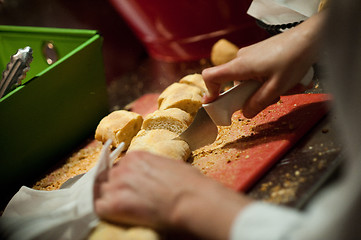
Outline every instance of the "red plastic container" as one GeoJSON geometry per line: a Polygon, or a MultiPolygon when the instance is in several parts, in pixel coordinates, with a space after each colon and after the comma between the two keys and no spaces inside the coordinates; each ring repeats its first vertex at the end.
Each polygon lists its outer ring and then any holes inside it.
{"type": "Polygon", "coordinates": [[[209,57],[211,48],[215,42],[221,38],[225,38],[241,47],[260,41],[267,37],[267,33],[256,25],[255,20],[246,13],[250,4],[250,0],[109,0],[117,10],[125,19],[145,46],[151,56],[159,60],[174,61],[195,60],[209,57]]]}

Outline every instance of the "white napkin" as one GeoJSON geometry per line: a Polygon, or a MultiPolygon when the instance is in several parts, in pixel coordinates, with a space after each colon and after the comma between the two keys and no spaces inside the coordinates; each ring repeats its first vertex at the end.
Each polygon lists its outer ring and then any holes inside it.
{"type": "Polygon", "coordinates": [[[268,24],[274,25],[275,24],[281,24],[297,22],[305,20],[313,15],[318,12],[318,7],[320,0],[253,0],[253,1],[247,13],[252,16],[268,24]]]}
{"type": "Polygon", "coordinates": [[[112,140],[108,140],[104,145],[101,151],[97,165],[84,175],[73,185],[70,188],[51,191],[44,191],[34,190],[24,186],[16,193],[8,204],[0,220],[1,231],[7,239],[19,240],[32,239],[59,239],[63,240],[72,239],[84,239],[92,228],[97,224],[99,220],[94,211],[93,204],[93,190],[95,179],[101,172],[110,167],[115,159],[123,149],[124,144],[120,144],[116,150],[111,154],[109,148],[112,140]]]}

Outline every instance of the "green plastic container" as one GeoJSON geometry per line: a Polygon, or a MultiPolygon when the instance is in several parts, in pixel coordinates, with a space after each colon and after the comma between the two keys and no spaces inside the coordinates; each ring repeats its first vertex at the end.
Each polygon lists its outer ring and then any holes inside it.
{"type": "Polygon", "coordinates": [[[5,96],[0,101],[0,182],[2,189],[22,184],[29,184],[29,179],[53,164],[92,134],[93,134],[98,123],[109,111],[102,55],[102,37],[94,30],[81,30],[31,27],[0,26],[0,70],[3,71],[10,60],[10,56],[16,53],[19,48],[30,46],[33,50],[33,60],[23,84],[5,96]],[[43,42],[52,42],[56,48],[59,60],[52,65],[48,64],[43,54],[43,42]]]}

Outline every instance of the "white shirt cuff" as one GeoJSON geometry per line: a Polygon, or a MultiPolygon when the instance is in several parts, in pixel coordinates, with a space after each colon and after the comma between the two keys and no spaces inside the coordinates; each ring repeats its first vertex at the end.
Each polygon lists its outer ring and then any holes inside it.
{"type": "Polygon", "coordinates": [[[277,239],[283,239],[289,233],[298,226],[302,218],[302,214],[298,210],[262,202],[257,202],[248,206],[238,214],[232,225],[230,236],[230,240],[262,240],[266,239],[270,240],[277,239]]]}

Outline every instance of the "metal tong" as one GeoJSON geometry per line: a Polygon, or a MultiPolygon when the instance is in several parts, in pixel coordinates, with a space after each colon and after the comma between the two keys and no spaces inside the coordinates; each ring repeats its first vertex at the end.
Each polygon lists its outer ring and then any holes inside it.
{"type": "Polygon", "coordinates": [[[32,53],[33,53],[32,49],[28,46],[23,49],[19,49],[15,55],[11,56],[10,62],[8,63],[5,71],[3,72],[1,81],[0,82],[0,98],[1,98],[15,88],[21,84],[21,79],[22,81],[25,77],[30,68],[30,63],[32,62],[33,58],[32,53]]]}

